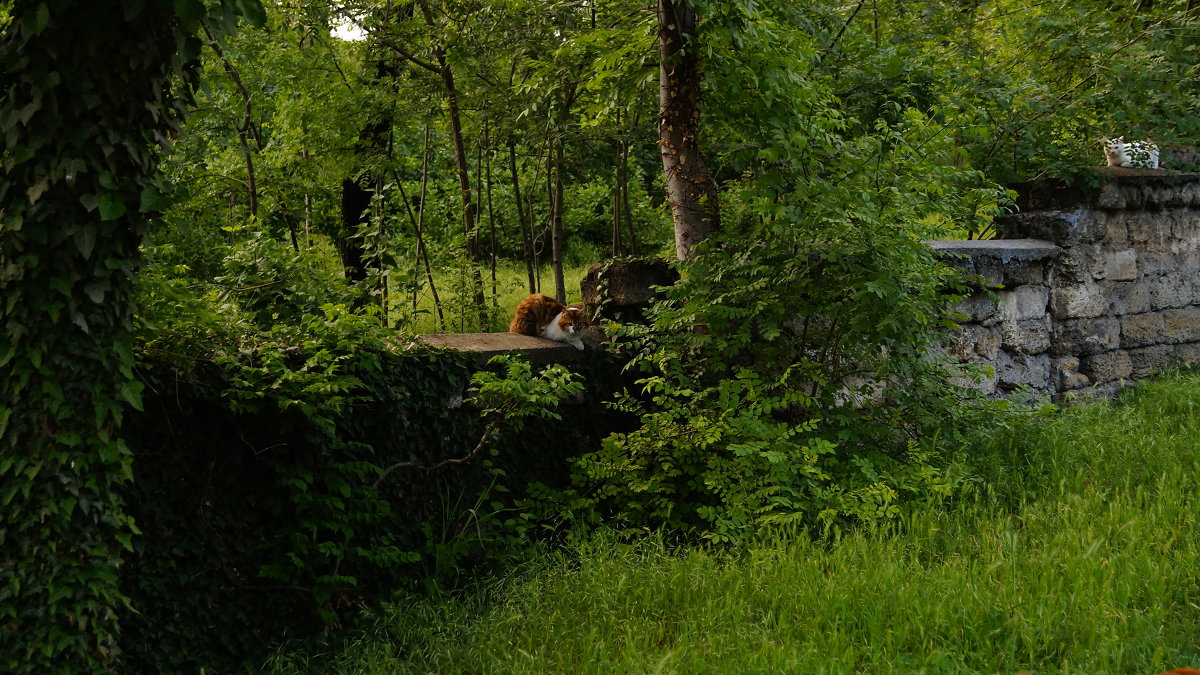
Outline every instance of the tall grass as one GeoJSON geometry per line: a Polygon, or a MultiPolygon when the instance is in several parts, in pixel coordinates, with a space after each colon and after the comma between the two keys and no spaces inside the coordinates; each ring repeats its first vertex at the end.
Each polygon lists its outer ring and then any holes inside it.
{"type": "Polygon", "coordinates": [[[668,547],[657,537],[629,545],[601,535],[569,550],[548,554],[503,578],[481,582],[469,592],[438,597],[399,596],[382,610],[371,631],[325,654],[283,653],[270,664],[278,672],[402,673],[413,672],[566,672],[1013,673],[1019,671],[1067,673],[1153,673],[1173,667],[1200,665],[1200,376],[1188,374],[1145,386],[1116,403],[1097,403],[1003,431],[964,452],[977,477],[974,489],[953,502],[918,508],[886,527],[850,532],[818,540],[793,532],[744,551],[668,547]]]}

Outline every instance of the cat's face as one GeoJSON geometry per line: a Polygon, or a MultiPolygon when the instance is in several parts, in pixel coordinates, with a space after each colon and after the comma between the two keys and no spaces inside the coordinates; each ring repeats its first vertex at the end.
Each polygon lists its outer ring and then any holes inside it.
{"type": "Polygon", "coordinates": [[[559,327],[564,333],[571,334],[581,333],[586,331],[590,324],[586,314],[582,307],[572,305],[564,308],[561,313],[558,319],[558,323],[559,327]]]}
{"type": "Polygon", "coordinates": [[[1123,137],[1119,137],[1114,139],[1102,138],[1101,141],[1103,145],[1106,156],[1109,161],[1110,165],[1114,163],[1114,159],[1118,163],[1124,159],[1124,147],[1123,137]]]}

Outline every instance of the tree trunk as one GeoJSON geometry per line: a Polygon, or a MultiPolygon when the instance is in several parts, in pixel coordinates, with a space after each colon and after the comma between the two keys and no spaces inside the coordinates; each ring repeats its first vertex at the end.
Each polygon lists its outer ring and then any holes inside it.
{"type": "Polygon", "coordinates": [[[262,151],[262,141],[253,120],[252,103],[250,94],[232,63],[226,56],[218,41],[206,23],[202,28],[209,39],[210,46],[221,61],[226,72],[239,91],[243,105],[243,119],[237,130],[238,141],[243,153],[247,171],[247,197],[251,218],[258,219],[258,194],[253,154],[248,137],[253,136],[258,150],[262,151]]]}
{"type": "Polygon", "coordinates": [[[159,153],[150,149],[151,139],[164,143],[178,130],[178,78],[191,72],[175,55],[184,34],[171,3],[128,3],[122,12],[112,3],[43,3],[20,0],[5,5],[13,18],[0,33],[0,148],[0,203],[0,483],[3,487],[0,533],[0,672],[116,672],[121,670],[118,616],[128,608],[120,573],[123,558],[133,550],[135,527],[122,498],[132,477],[132,452],[122,438],[122,420],[131,408],[140,408],[142,386],[134,372],[134,275],[140,264],[140,246],[158,209],[143,200],[162,191],[156,179],[159,153]]]}
{"type": "Polygon", "coordinates": [[[667,197],[673,216],[677,257],[682,260],[694,258],[696,246],[720,227],[718,193],[705,164],[699,143],[701,76],[699,65],[699,51],[695,42],[698,22],[694,8],[688,0],[659,0],[658,13],[660,56],[660,110],[658,124],[659,145],[667,189],[667,197]]]}
{"type": "Polygon", "coordinates": [[[509,164],[514,198],[517,211],[518,222],[521,232],[523,247],[523,258],[527,272],[529,293],[536,293],[536,281],[533,254],[532,223],[532,207],[530,206],[530,217],[527,221],[522,195],[516,159],[515,141],[509,141],[509,164]]]}
{"type": "Polygon", "coordinates": [[[361,238],[356,236],[360,227],[365,224],[372,193],[368,186],[370,178],[345,178],[342,183],[341,216],[341,227],[337,234],[335,241],[347,279],[356,283],[365,280],[368,275],[365,262],[365,251],[361,238]]]}
{"type": "Polygon", "coordinates": [[[564,160],[563,140],[561,134],[555,143],[554,166],[554,181],[551,205],[551,258],[555,287],[555,298],[562,303],[566,304],[566,293],[562,257],[562,245],[563,235],[562,228],[564,193],[564,186],[562,175],[564,160]]]}

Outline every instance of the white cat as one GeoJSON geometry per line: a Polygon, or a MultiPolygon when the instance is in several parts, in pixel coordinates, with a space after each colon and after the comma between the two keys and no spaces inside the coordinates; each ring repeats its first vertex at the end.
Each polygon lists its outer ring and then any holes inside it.
{"type": "Polygon", "coordinates": [[[1101,138],[1107,160],[1107,165],[1132,168],[1147,169],[1159,169],[1159,149],[1157,145],[1148,141],[1134,141],[1126,143],[1121,136],[1115,139],[1101,138]]]}

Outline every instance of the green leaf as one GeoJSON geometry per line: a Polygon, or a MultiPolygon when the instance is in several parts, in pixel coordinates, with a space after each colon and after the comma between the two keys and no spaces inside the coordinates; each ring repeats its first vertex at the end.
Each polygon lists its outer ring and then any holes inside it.
{"type": "Polygon", "coordinates": [[[245,17],[248,23],[256,28],[265,25],[267,17],[266,12],[260,0],[233,0],[233,5],[238,13],[245,17]]]}
{"type": "Polygon", "coordinates": [[[76,247],[85,260],[89,259],[92,252],[96,241],[96,227],[84,226],[75,232],[74,238],[76,247]]]}
{"type": "Polygon", "coordinates": [[[152,187],[145,187],[140,195],[139,213],[157,212],[161,211],[170,205],[170,199],[160,193],[152,187]]]}
{"type": "Polygon", "coordinates": [[[174,0],[175,13],[182,22],[196,22],[205,18],[206,12],[204,5],[198,0],[174,0]]]}
{"type": "Polygon", "coordinates": [[[50,10],[46,3],[40,3],[36,9],[24,15],[23,20],[26,29],[33,35],[37,35],[44,31],[49,22],[50,16],[50,10]]]}
{"type": "Polygon", "coordinates": [[[101,219],[105,221],[114,220],[124,215],[127,209],[124,201],[118,193],[103,193],[99,200],[99,207],[101,219]]]}
{"type": "Polygon", "coordinates": [[[144,387],[143,383],[139,381],[133,380],[123,384],[120,390],[119,398],[130,404],[136,410],[140,412],[143,411],[142,394],[144,387]]]}
{"type": "Polygon", "coordinates": [[[36,183],[27,190],[27,195],[31,204],[36,203],[49,187],[49,181],[46,179],[42,179],[36,183]]]}

